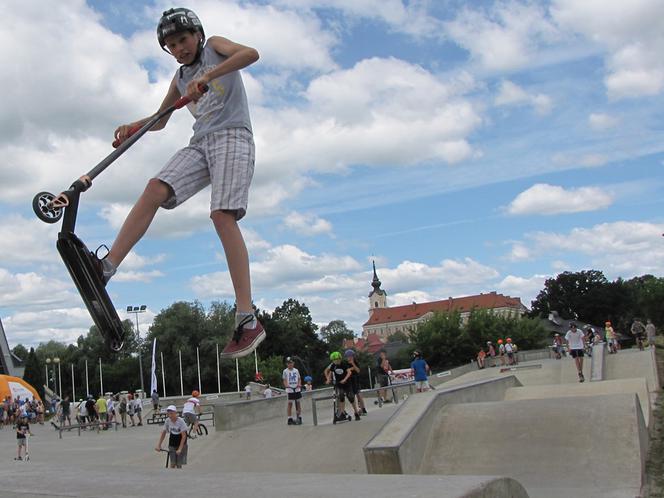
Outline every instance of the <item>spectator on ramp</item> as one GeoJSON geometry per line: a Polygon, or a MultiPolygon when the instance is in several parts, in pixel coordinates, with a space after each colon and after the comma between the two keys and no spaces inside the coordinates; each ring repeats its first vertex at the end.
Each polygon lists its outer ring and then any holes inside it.
{"type": "Polygon", "coordinates": [[[300,400],[302,396],[301,392],[302,384],[301,377],[298,369],[294,367],[294,361],[291,357],[287,357],[286,360],[287,367],[283,370],[282,375],[283,385],[286,391],[288,397],[287,412],[288,420],[287,425],[302,425],[301,410],[301,404],[300,400]],[[296,411],[296,419],[292,419],[292,407],[295,403],[296,411]]]}
{"type": "Polygon", "coordinates": [[[645,328],[646,335],[647,337],[648,343],[651,349],[655,349],[656,326],[652,323],[651,319],[648,319],[645,328]]]}
{"type": "Polygon", "coordinates": [[[413,360],[410,365],[414,378],[417,392],[421,392],[428,391],[430,388],[428,381],[428,376],[432,370],[424,359],[419,351],[413,351],[413,360]]]}

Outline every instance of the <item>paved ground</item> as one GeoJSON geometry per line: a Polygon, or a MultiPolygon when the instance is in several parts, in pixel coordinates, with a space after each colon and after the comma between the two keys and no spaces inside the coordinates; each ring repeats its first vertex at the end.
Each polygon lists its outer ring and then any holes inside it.
{"type": "MultiPolygon", "coordinates": [[[[404,497],[409,496],[502,496],[500,490],[509,488],[514,496],[527,496],[514,491],[514,482],[477,476],[496,475],[514,476],[535,492],[531,496],[559,496],[563,486],[570,496],[592,496],[588,490],[598,491],[603,497],[636,495],[634,480],[635,471],[624,462],[632,459],[634,440],[619,430],[631,416],[624,409],[632,391],[642,391],[643,382],[611,382],[578,384],[571,359],[530,361],[543,367],[500,373],[498,367],[472,372],[438,387],[514,373],[526,387],[521,393],[512,390],[508,401],[450,406],[444,409],[427,448],[427,472],[438,474],[475,474],[464,476],[424,475],[410,476],[367,475],[362,447],[401,405],[369,406],[370,414],[361,420],[332,426],[328,407],[321,405],[320,426],[314,428],[309,417],[302,426],[288,427],[283,417],[233,431],[219,432],[211,430],[209,436],[191,441],[189,463],[185,471],[164,470],[165,454],[153,451],[161,428],[153,425],[101,432],[65,433],[61,441],[52,426],[33,426],[35,436],[30,440],[31,462],[14,462],[16,448],[15,433],[5,428],[0,433],[0,496],[169,496],[191,494],[192,482],[197,494],[255,498],[263,496],[322,497],[339,495],[339,482],[358,496],[404,497]],[[614,400],[577,403],[562,395],[560,389],[545,385],[569,386],[573,396],[594,395],[592,384],[597,384],[597,392],[620,393],[609,396],[614,400]],[[614,477],[627,483],[619,489],[606,483],[606,456],[622,461],[614,477]],[[560,438],[561,420],[580,420],[570,435],[572,444],[560,438]],[[579,471],[574,479],[565,480],[577,462],[579,471]],[[183,473],[196,479],[182,479],[183,473]],[[568,406],[583,406],[571,411],[568,406]]],[[[624,351],[616,357],[609,357],[609,375],[614,378],[623,375],[645,378],[650,385],[655,384],[647,353],[624,351]]],[[[586,377],[590,377],[590,361],[586,361],[586,377]]],[[[631,433],[639,429],[629,426],[631,433]]]]}
{"type": "MultiPolygon", "coordinates": [[[[369,414],[360,420],[333,425],[328,417],[321,416],[320,425],[316,428],[306,417],[302,426],[287,426],[285,418],[271,420],[235,431],[217,432],[209,425],[210,432],[208,436],[189,441],[189,469],[210,472],[222,470],[226,472],[287,472],[295,468],[300,472],[315,473],[366,473],[362,447],[395,410],[395,405],[387,404],[380,408],[368,405],[369,414]],[[284,459],[284,453],[289,453],[289,457],[284,459]]],[[[164,465],[165,455],[154,452],[161,428],[155,425],[97,432],[87,431],[78,436],[76,431],[63,433],[63,439],[59,441],[57,431],[49,425],[31,427],[36,436],[30,439],[31,466],[42,466],[64,461],[74,463],[80,470],[129,469],[158,469],[164,465]]],[[[11,430],[1,430],[0,435],[0,452],[12,465],[16,448],[15,433],[11,430]]]]}

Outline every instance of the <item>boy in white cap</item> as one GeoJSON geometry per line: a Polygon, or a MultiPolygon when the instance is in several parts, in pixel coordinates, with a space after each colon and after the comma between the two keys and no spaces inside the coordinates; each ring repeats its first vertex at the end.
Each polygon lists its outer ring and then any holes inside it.
{"type": "Polygon", "coordinates": [[[187,426],[184,420],[178,416],[177,408],[173,405],[167,407],[167,417],[157,445],[154,449],[158,452],[162,450],[161,446],[167,433],[169,434],[168,448],[170,464],[170,468],[180,468],[187,463],[187,426]]]}

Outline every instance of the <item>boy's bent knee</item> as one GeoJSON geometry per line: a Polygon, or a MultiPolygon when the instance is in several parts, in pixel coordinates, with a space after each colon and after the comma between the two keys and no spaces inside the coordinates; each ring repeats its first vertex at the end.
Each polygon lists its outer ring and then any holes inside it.
{"type": "Polygon", "coordinates": [[[148,182],[143,193],[143,197],[147,198],[156,203],[161,204],[167,200],[173,195],[173,191],[171,187],[166,183],[156,178],[151,178],[148,182]]]}
{"type": "Polygon", "coordinates": [[[221,210],[217,209],[210,212],[210,217],[214,223],[220,222],[221,223],[228,223],[237,224],[237,210],[221,210]]]}

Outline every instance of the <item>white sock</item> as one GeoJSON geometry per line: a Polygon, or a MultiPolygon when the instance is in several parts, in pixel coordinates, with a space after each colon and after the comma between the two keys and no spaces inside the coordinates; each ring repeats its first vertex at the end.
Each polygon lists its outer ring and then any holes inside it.
{"type": "Polygon", "coordinates": [[[241,312],[237,312],[235,315],[235,327],[237,327],[240,323],[242,321],[248,316],[252,316],[254,319],[244,325],[243,328],[247,328],[252,329],[256,327],[257,325],[257,321],[253,313],[241,312]]]}

